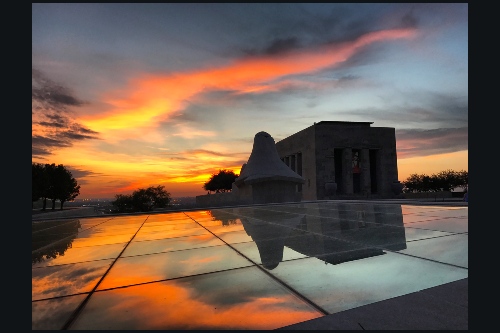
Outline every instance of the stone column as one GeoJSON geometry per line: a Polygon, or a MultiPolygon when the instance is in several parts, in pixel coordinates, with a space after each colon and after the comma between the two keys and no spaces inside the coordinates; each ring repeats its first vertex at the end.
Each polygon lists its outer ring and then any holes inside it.
{"type": "Polygon", "coordinates": [[[353,194],[353,184],[352,161],[352,147],[342,149],[342,183],[343,185],[341,190],[343,194],[353,194]]]}
{"type": "Polygon", "coordinates": [[[325,196],[333,196],[337,194],[337,190],[338,186],[335,179],[335,165],[334,154],[325,156],[325,171],[324,175],[325,187],[325,196]]]}
{"type": "Polygon", "coordinates": [[[361,186],[361,192],[362,194],[367,196],[371,194],[371,188],[370,165],[370,160],[369,149],[361,149],[360,154],[360,158],[361,172],[360,176],[361,186]]]}

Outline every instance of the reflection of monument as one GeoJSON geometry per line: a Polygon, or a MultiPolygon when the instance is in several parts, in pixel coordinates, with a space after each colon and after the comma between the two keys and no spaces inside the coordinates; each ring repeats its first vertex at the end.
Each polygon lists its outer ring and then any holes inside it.
{"type": "Polygon", "coordinates": [[[32,223],[32,264],[39,263],[46,259],[55,258],[64,255],[65,251],[71,247],[72,242],[75,238],[81,225],[79,220],[62,221],[40,222],[32,223]]]}
{"type": "Polygon", "coordinates": [[[240,218],[245,229],[255,242],[258,248],[264,267],[271,269],[275,268],[283,258],[283,250],[285,246],[305,255],[323,260],[327,263],[336,264],[384,254],[384,250],[398,251],[406,248],[406,242],[401,205],[374,205],[369,203],[357,205],[339,203],[335,205],[329,205],[328,209],[310,208],[304,208],[297,214],[265,211],[264,213],[257,209],[253,210],[252,219],[246,218],[240,218]]]}
{"type": "Polygon", "coordinates": [[[282,261],[283,257],[284,243],[286,238],[292,229],[294,227],[299,224],[303,216],[298,216],[285,218],[283,214],[277,213],[273,214],[266,211],[265,216],[269,219],[271,214],[273,223],[268,223],[258,218],[259,212],[254,210],[253,218],[241,218],[241,221],[246,232],[250,236],[256,244],[261,258],[262,265],[266,268],[270,270],[274,269],[282,261]]]}
{"type": "Polygon", "coordinates": [[[288,167],[280,159],[277,152],[274,140],[267,132],[260,132],[255,135],[254,140],[253,149],[247,163],[243,165],[239,176],[233,184],[232,191],[239,203],[251,204],[285,202],[295,202],[300,201],[300,196],[296,189],[298,184],[304,183],[304,179],[288,167]]]}

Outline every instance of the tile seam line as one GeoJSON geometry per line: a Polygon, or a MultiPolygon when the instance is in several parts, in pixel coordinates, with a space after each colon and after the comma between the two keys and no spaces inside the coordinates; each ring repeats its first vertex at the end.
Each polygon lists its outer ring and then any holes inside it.
{"type": "Polygon", "coordinates": [[[88,294],[85,298],[79,305],[72,313],[66,322],[60,330],[68,330],[84,308],[95,291],[105,277],[109,272],[116,262],[121,256],[128,246],[132,241],[143,226],[145,222],[146,222],[150,215],[148,215],[141,225],[137,230],[118,255],[113,261],[110,265],[106,271],[101,277],[97,283],[88,294]]]}
{"type": "Polygon", "coordinates": [[[230,248],[241,256],[249,261],[257,268],[262,272],[275,281],[301,300],[305,302],[310,305],[318,311],[324,315],[328,315],[329,313],[321,307],[303,295],[280,279],[273,275],[249,258],[228,243],[216,235],[211,231],[204,226],[199,223],[194,219],[187,214],[183,213],[197,223],[206,230],[226,244],[230,248]]]}

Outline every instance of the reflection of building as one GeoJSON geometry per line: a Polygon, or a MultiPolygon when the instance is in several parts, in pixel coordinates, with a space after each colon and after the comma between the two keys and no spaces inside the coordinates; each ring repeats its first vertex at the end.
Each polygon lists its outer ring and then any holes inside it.
{"type": "Polygon", "coordinates": [[[283,248],[287,247],[309,257],[315,257],[327,263],[336,264],[385,254],[385,250],[397,251],[406,249],[406,238],[401,205],[388,205],[384,206],[365,203],[356,206],[340,203],[325,209],[316,207],[312,208],[296,208],[295,214],[267,211],[261,213],[258,209],[249,214],[253,218],[242,218],[241,221],[247,234],[251,236],[258,248],[263,266],[269,269],[275,268],[283,259],[283,248]]]}
{"type": "Polygon", "coordinates": [[[401,205],[390,205],[384,206],[369,204],[360,204],[354,209],[349,205],[339,203],[336,210],[328,209],[316,209],[310,214],[306,214],[306,219],[289,234],[284,245],[307,256],[313,256],[331,264],[335,264],[384,254],[384,249],[395,251],[406,249],[406,239],[401,205]]]}
{"type": "Polygon", "coordinates": [[[297,185],[297,191],[302,193],[302,200],[316,200],[349,197],[372,197],[389,198],[399,193],[396,184],[398,180],[395,129],[387,127],[371,127],[372,122],[321,121],[276,143],[276,147],[281,160],[293,170],[305,178],[305,185],[297,185]]]}

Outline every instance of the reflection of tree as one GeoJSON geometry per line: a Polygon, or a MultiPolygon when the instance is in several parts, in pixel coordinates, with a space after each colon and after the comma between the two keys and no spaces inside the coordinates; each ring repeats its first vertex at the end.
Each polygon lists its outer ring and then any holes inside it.
{"type": "Polygon", "coordinates": [[[32,264],[38,263],[48,259],[54,259],[64,254],[67,249],[71,248],[72,242],[75,239],[81,224],[79,220],[73,220],[69,221],[53,221],[32,223],[32,264]]]}
{"type": "Polygon", "coordinates": [[[221,225],[224,226],[235,225],[239,223],[241,219],[235,217],[234,215],[224,212],[216,210],[208,210],[207,213],[211,216],[213,220],[217,220],[221,221],[221,225]]]}

